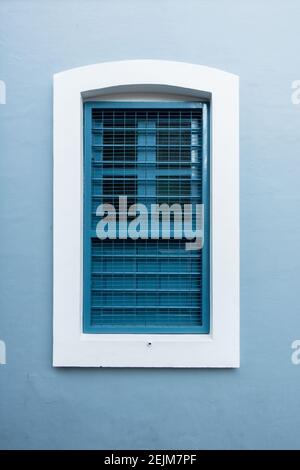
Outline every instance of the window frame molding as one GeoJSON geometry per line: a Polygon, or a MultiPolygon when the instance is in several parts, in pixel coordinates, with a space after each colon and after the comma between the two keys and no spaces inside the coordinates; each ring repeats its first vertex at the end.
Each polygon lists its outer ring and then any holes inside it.
{"type": "Polygon", "coordinates": [[[188,63],[154,60],[131,60],[96,64],[64,71],[54,75],[54,98],[53,121],[54,134],[53,149],[54,155],[53,180],[53,366],[106,367],[239,367],[239,81],[238,76],[216,69],[188,63]],[[122,93],[125,98],[132,92],[170,94],[176,102],[179,96],[187,96],[201,100],[206,97],[210,102],[210,308],[210,334],[90,334],[82,332],[83,288],[83,106],[84,100],[98,97],[102,100],[110,99],[111,94],[122,93]]]}

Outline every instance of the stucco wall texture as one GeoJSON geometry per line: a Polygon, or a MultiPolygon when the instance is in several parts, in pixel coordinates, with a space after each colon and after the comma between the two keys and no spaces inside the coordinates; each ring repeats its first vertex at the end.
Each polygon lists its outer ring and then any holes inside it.
{"type": "Polygon", "coordinates": [[[0,366],[0,448],[20,449],[103,448],[188,449],[299,448],[300,407],[299,402],[300,368],[291,363],[291,342],[300,337],[299,294],[300,260],[299,246],[300,230],[300,135],[300,107],[291,102],[291,83],[300,78],[299,32],[300,4],[298,0],[253,0],[249,1],[229,0],[99,0],[44,0],[0,0],[0,79],[5,81],[7,90],[6,105],[0,105],[0,339],[6,342],[8,364],[0,366]],[[241,368],[237,370],[71,369],[55,369],[51,367],[52,355],[52,77],[55,72],[83,65],[105,61],[149,58],[190,62],[220,68],[240,75],[241,151],[241,368]]]}

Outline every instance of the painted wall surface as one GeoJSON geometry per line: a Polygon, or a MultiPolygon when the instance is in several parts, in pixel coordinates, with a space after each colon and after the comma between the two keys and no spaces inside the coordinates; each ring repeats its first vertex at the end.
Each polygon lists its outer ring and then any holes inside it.
{"type": "Polygon", "coordinates": [[[300,448],[300,366],[293,365],[291,359],[291,342],[300,337],[299,279],[300,275],[300,105],[293,105],[291,99],[291,82],[300,78],[299,32],[300,26],[300,4],[298,0],[185,0],[88,0],[35,1],[0,0],[0,79],[5,81],[7,89],[6,105],[0,105],[0,254],[0,339],[6,342],[7,365],[0,365],[0,448],[226,448],[300,448]],[[52,353],[52,75],[56,72],[78,66],[105,61],[150,58],[192,62],[220,68],[240,75],[241,87],[241,368],[237,370],[203,370],[53,369],[51,365],[52,353]]]}

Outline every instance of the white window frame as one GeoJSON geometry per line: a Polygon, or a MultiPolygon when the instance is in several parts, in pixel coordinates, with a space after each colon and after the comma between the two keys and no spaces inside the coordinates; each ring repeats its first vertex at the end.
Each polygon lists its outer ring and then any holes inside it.
{"type": "Polygon", "coordinates": [[[102,367],[239,367],[239,81],[238,76],[216,69],[188,63],[154,60],[133,60],[96,64],[64,71],[54,75],[54,126],[53,253],[53,366],[102,367]],[[86,334],[82,332],[83,238],[82,220],[83,208],[83,102],[87,99],[107,99],[111,96],[128,96],[136,93],[149,94],[162,93],[176,100],[180,96],[189,96],[193,99],[207,97],[210,101],[210,288],[210,334],[86,334]]]}

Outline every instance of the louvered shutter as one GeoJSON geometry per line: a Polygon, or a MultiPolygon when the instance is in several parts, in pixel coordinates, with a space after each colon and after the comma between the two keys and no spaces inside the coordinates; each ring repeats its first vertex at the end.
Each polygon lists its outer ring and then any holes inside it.
{"type": "Polygon", "coordinates": [[[83,226],[84,244],[84,292],[84,331],[90,333],[209,333],[209,175],[207,109],[206,103],[191,103],[89,102],[84,105],[84,220],[83,226]],[[96,235],[96,226],[99,219],[96,214],[98,205],[107,202],[118,208],[118,200],[120,195],[127,195],[129,205],[140,202],[150,209],[151,204],[174,204],[203,203],[205,208],[205,236],[203,249],[188,251],[184,248],[187,240],[169,239],[131,239],[99,240],[96,235]]]}

